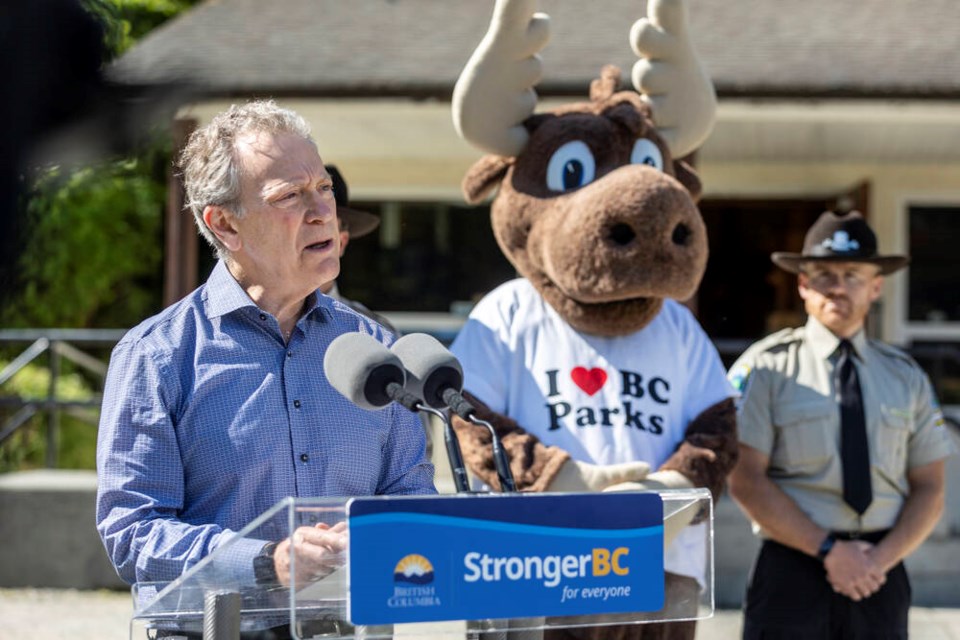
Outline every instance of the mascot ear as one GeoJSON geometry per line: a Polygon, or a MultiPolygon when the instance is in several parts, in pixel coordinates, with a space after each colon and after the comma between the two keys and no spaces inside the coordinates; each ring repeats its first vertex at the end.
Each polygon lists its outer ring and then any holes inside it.
{"type": "Polygon", "coordinates": [[[485,198],[488,193],[498,184],[513,162],[512,158],[488,154],[475,163],[467,172],[462,182],[462,188],[466,201],[470,204],[476,204],[485,198]]]}
{"type": "Polygon", "coordinates": [[[677,180],[682,183],[689,193],[694,203],[699,202],[702,194],[702,184],[698,176],[692,168],[687,162],[677,159],[674,163],[674,172],[677,180]]]}

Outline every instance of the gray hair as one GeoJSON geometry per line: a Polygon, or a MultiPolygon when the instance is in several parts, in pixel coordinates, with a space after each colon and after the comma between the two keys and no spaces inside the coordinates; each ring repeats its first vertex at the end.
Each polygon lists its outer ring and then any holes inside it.
{"type": "Polygon", "coordinates": [[[190,136],[180,156],[179,162],[185,189],[185,207],[191,211],[199,231],[221,258],[227,258],[228,251],[205,224],[203,214],[205,207],[212,205],[221,206],[230,210],[240,217],[245,214],[241,206],[241,168],[236,149],[237,139],[250,132],[283,133],[298,135],[312,142],[309,125],[298,113],[278,106],[273,100],[257,100],[241,105],[234,105],[217,115],[206,125],[194,131],[190,136]]]}

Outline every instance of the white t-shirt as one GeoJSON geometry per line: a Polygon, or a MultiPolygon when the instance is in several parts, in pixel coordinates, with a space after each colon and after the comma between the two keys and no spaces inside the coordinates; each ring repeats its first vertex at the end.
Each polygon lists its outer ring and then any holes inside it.
{"type": "MultiPolygon", "coordinates": [[[[524,278],[504,283],[481,300],[450,348],[464,368],[464,387],[494,411],[510,417],[546,445],[555,445],[569,452],[573,459],[602,465],[641,460],[657,469],[674,451],[683,438],[687,425],[706,408],[734,395],[716,350],[688,309],[670,299],[650,324],[634,334],[620,337],[605,337],[582,334],[568,325],[524,278]]],[[[701,533],[686,531],[677,538],[665,557],[667,570],[703,580],[704,552],[701,533]]]]}

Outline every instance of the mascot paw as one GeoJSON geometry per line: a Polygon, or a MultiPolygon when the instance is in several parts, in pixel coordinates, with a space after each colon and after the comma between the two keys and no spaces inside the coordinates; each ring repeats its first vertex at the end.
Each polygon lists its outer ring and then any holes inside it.
{"type": "MultiPolygon", "coordinates": [[[[648,475],[645,479],[638,481],[625,482],[607,487],[604,492],[621,491],[658,491],[668,489],[686,489],[693,488],[693,483],[684,475],[676,471],[664,470],[648,475]]],[[[701,510],[698,503],[682,505],[673,510],[668,502],[664,507],[664,548],[668,547],[683,528],[699,521],[702,517],[701,510]]]]}
{"type": "Polygon", "coordinates": [[[608,465],[597,465],[571,460],[566,460],[546,489],[550,492],[561,492],[565,493],[602,491],[612,486],[628,482],[635,482],[645,479],[650,471],[650,465],[644,462],[636,462],[608,465]]]}

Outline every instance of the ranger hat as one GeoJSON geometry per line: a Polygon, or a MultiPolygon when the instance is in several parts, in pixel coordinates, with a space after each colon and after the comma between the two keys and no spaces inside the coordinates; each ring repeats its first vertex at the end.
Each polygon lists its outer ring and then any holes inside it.
{"type": "Polygon", "coordinates": [[[347,184],[336,166],[327,164],[325,167],[333,182],[334,195],[337,207],[337,215],[345,220],[350,236],[354,238],[367,235],[378,227],[380,223],[380,218],[374,214],[355,209],[349,207],[349,197],[347,184]]]}
{"type": "Polygon", "coordinates": [[[826,210],[816,221],[808,231],[805,237],[802,253],[778,252],[771,254],[772,261],[780,267],[792,273],[799,273],[802,264],[808,262],[862,262],[878,265],[881,275],[891,274],[909,263],[909,257],[902,255],[881,256],[877,254],[877,241],[875,235],[859,212],[853,211],[846,214],[839,214],[826,210]]]}

